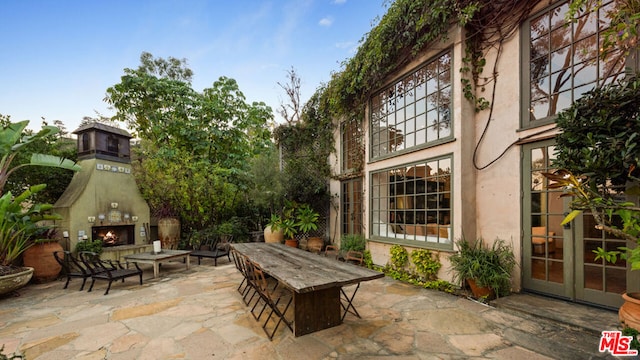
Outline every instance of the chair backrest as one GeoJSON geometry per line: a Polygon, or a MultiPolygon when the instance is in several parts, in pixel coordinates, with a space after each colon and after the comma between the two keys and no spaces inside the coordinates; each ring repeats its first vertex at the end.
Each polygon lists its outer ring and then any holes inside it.
{"type": "Polygon", "coordinates": [[[232,243],[233,239],[233,235],[231,234],[221,234],[218,240],[216,245],[216,249],[224,251],[230,251],[230,244],[232,243]]]}
{"type": "Polygon", "coordinates": [[[63,268],[63,272],[67,274],[69,273],[80,272],[84,274],[89,274],[89,270],[83,265],[82,265],[80,260],[74,257],[74,255],[69,251],[54,251],[53,255],[55,259],[63,268]]]}
{"type": "Polygon", "coordinates": [[[264,272],[258,266],[254,264],[252,267],[253,267],[254,275],[254,280],[261,293],[265,295],[270,296],[271,294],[269,290],[269,287],[264,272]]]}
{"type": "Polygon", "coordinates": [[[241,272],[242,272],[241,264],[241,260],[240,255],[235,249],[232,249],[231,252],[232,257],[235,265],[237,269],[241,272]]]}
{"type": "Polygon", "coordinates": [[[337,248],[335,246],[331,245],[327,245],[325,248],[325,256],[337,258],[339,254],[339,252],[337,248]]]}
{"type": "Polygon", "coordinates": [[[79,253],[80,259],[86,268],[94,275],[100,273],[111,270],[115,270],[114,265],[104,261],[100,260],[100,255],[94,252],[84,251],[79,253]]]}
{"type": "Polygon", "coordinates": [[[352,250],[348,251],[345,257],[345,261],[358,265],[362,265],[364,260],[364,256],[362,252],[358,251],[357,251],[352,250]]]}

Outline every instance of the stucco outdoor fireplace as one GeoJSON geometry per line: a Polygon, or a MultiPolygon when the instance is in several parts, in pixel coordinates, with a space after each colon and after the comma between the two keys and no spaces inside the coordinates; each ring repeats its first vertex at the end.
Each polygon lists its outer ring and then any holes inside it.
{"type": "Polygon", "coordinates": [[[82,169],[76,173],[68,187],[54,206],[54,211],[64,218],[56,223],[60,234],[64,233],[69,235],[68,242],[61,241],[66,248],[73,251],[78,241],[101,240],[105,249],[152,247],[149,232],[150,213],[148,205],[139,192],[132,173],[130,153],[130,136],[126,131],[97,122],[91,122],[83,125],[73,133],[77,135],[78,163],[82,169]]]}

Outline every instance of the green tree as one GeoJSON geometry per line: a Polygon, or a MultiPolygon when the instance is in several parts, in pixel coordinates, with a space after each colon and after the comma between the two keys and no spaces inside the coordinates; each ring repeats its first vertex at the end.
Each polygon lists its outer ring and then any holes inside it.
{"type": "Polygon", "coordinates": [[[245,199],[241,195],[249,186],[248,178],[250,159],[271,145],[270,132],[267,126],[272,119],[272,110],[263,103],[248,104],[236,81],[222,76],[209,87],[200,92],[194,90],[191,83],[192,71],[187,67],[186,60],[154,58],[150,53],[142,53],[141,64],[137,69],[125,69],[120,82],[108,89],[106,100],[118,111],[114,119],[127,122],[135,135],[142,139],[142,143],[136,154],[138,160],[135,165],[136,177],[143,196],[148,200],[153,211],[169,210],[180,217],[186,230],[198,230],[214,221],[220,221],[232,215],[240,200],[245,199]]]}

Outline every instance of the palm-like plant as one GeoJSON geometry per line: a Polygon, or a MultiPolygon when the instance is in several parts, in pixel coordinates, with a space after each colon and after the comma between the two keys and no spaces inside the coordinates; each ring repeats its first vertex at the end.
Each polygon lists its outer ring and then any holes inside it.
{"type": "Polygon", "coordinates": [[[51,126],[45,126],[37,133],[28,135],[22,134],[29,122],[23,121],[15,123],[10,123],[0,130],[0,274],[11,268],[13,263],[32,243],[33,236],[41,232],[43,228],[38,226],[37,221],[57,219],[60,217],[49,213],[53,206],[49,204],[39,204],[28,201],[31,196],[45,188],[45,184],[32,186],[16,197],[10,192],[4,193],[4,187],[9,176],[18,169],[25,166],[44,166],[61,168],[76,171],[80,171],[80,166],[70,160],[60,157],[42,154],[32,154],[30,162],[12,167],[12,162],[18,153],[23,150],[25,146],[33,142],[42,140],[46,137],[58,133],[59,128],[51,126]]]}
{"type": "Polygon", "coordinates": [[[0,194],[2,194],[8,178],[12,173],[21,168],[27,166],[44,166],[61,168],[76,171],[80,171],[80,166],[71,160],[51,155],[41,154],[32,154],[30,162],[11,167],[13,160],[24,147],[32,142],[39,141],[48,136],[53,135],[59,132],[58,128],[54,126],[44,126],[39,132],[29,135],[22,134],[29,123],[27,120],[15,123],[11,123],[0,131],[0,194]]]}
{"type": "Polygon", "coordinates": [[[302,233],[306,234],[311,231],[318,229],[317,222],[318,222],[319,214],[312,209],[308,204],[300,206],[297,210],[296,215],[297,222],[295,224],[302,233]]]}

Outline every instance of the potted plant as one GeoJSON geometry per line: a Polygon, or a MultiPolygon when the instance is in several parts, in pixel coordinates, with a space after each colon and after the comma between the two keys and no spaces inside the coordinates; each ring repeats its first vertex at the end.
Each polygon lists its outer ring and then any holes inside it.
{"type": "Polygon", "coordinates": [[[478,239],[474,242],[470,242],[463,238],[455,242],[459,250],[448,258],[451,264],[451,269],[454,273],[453,278],[454,282],[458,282],[463,286],[465,281],[470,286],[475,297],[479,299],[489,299],[506,295],[510,293],[511,287],[511,275],[516,263],[512,249],[503,239],[496,239],[491,247],[485,245],[483,239],[478,239]]]}
{"type": "Polygon", "coordinates": [[[303,237],[307,239],[307,248],[321,248],[324,244],[324,240],[319,237],[309,237],[309,232],[314,231],[318,229],[317,223],[319,218],[319,214],[312,209],[310,205],[305,204],[297,208],[296,215],[296,225],[298,229],[303,235],[303,237]]]}
{"type": "Polygon", "coordinates": [[[266,243],[282,243],[283,239],[284,239],[284,235],[280,227],[282,219],[279,215],[274,213],[271,217],[267,225],[264,230],[264,237],[266,243]]]}
{"type": "Polygon", "coordinates": [[[51,220],[58,217],[46,213],[52,206],[48,204],[29,204],[28,199],[34,194],[45,189],[45,184],[30,187],[17,197],[13,197],[12,193],[8,192],[0,197],[0,294],[7,293],[26,285],[33,275],[34,269],[30,267],[17,266],[16,262],[25,251],[34,244],[33,237],[40,230],[36,223],[42,220],[51,220]]]}
{"type": "Polygon", "coordinates": [[[48,282],[56,279],[63,267],[54,259],[53,253],[57,251],[60,252],[64,250],[59,243],[55,228],[49,227],[41,227],[32,246],[31,246],[23,253],[23,262],[24,266],[30,267],[34,268],[33,278],[36,282],[41,283],[48,282]]]}
{"type": "Polygon", "coordinates": [[[162,249],[176,249],[180,240],[180,221],[176,211],[168,201],[162,201],[153,208],[153,214],[157,219],[158,237],[161,242],[162,249]]]}
{"type": "Polygon", "coordinates": [[[283,233],[286,245],[293,247],[298,247],[298,242],[295,236],[298,230],[297,224],[293,218],[285,218],[280,222],[279,228],[283,233]]]}
{"type": "Polygon", "coordinates": [[[59,128],[52,126],[45,126],[38,132],[34,134],[22,134],[30,121],[23,121],[15,123],[8,122],[0,131],[0,294],[12,291],[24,285],[30,280],[34,269],[16,266],[16,261],[33,243],[33,236],[43,229],[36,225],[37,221],[58,219],[59,217],[48,213],[53,206],[49,204],[41,204],[30,202],[29,198],[34,194],[45,189],[45,184],[31,186],[15,198],[11,192],[4,193],[4,187],[9,177],[15,170],[27,166],[42,166],[62,168],[76,171],[80,170],[80,166],[70,160],[56,156],[32,153],[29,162],[12,166],[12,162],[16,155],[30,144],[44,139],[59,132],[59,128]],[[10,284],[6,286],[1,284],[10,284]]]}

